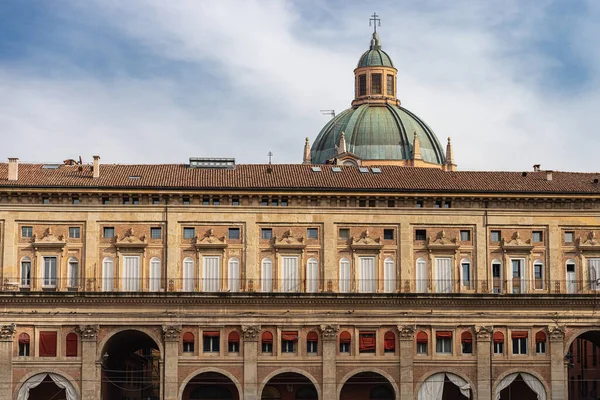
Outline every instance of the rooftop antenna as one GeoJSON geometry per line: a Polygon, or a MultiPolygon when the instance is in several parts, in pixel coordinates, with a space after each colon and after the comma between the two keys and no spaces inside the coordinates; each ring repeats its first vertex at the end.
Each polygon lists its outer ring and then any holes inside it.
{"type": "Polygon", "coordinates": [[[329,110],[320,110],[320,112],[324,115],[330,115],[333,119],[336,115],[335,110],[331,109],[329,110]]]}
{"type": "Polygon", "coordinates": [[[273,164],[272,163],[272,160],[273,154],[270,150],[267,155],[268,155],[269,159],[269,165],[273,164]]]}
{"type": "Polygon", "coordinates": [[[372,23],[373,21],[374,33],[376,33],[377,26],[381,26],[381,21],[378,15],[377,15],[375,11],[374,13],[369,20],[369,26],[372,26],[371,22],[372,23]]]}

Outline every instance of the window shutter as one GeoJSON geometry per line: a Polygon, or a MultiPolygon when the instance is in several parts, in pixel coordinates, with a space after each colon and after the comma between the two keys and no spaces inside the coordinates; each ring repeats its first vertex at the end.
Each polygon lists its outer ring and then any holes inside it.
{"type": "Polygon", "coordinates": [[[161,264],[160,259],[155,257],[151,259],[150,264],[150,283],[149,287],[150,291],[160,291],[161,268],[161,264]]]}
{"type": "Polygon", "coordinates": [[[102,287],[103,291],[112,291],[114,287],[114,264],[112,258],[105,258],[103,262],[103,266],[102,287]]]}
{"type": "Polygon", "coordinates": [[[374,350],[376,347],[375,336],[375,332],[365,332],[360,334],[359,339],[359,350],[361,351],[365,351],[374,350]]]}
{"type": "Polygon", "coordinates": [[[264,258],[262,262],[262,283],[261,288],[263,292],[273,292],[272,271],[272,260],[268,258],[264,258]]]}
{"type": "Polygon", "coordinates": [[[56,357],[57,345],[57,332],[40,332],[39,339],[40,340],[39,347],[39,357],[56,357]]]}
{"type": "Polygon", "coordinates": [[[393,259],[387,258],[384,263],[384,293],[394,293],[396,284],[395,279],[395,264],[393,259]]]}
{"type": "Polygon", "coordinates": [[[340,280],[339,285],[339,289],[341,293],[345,293],[350,292],[350,263],[348,259],[344,258],[340,260],[340,274],[339,278],[340,280]]]}
{"type": "Polygon", "coordinates": [[[318,291],[318,284],[319,280],[318,271],[318,261],[314,258],[308,259],[307,268],[307,275],[306,292],[310,293],[314,293],[318,291]]]}
{"type": "Polygon", "coordinates": [[[239,292],[240,288],[240,279],[239,260],[236,258],[230,258],[228,265],[228,288],[230,292],[239,292]]]}
{"type": "Polygon", "coordinates": [[[194,261],[190,258],[186,258],[184,261],[183,280],[184,278],[183,287],[183,291],[190,292],[194,290],[194,261]]]}

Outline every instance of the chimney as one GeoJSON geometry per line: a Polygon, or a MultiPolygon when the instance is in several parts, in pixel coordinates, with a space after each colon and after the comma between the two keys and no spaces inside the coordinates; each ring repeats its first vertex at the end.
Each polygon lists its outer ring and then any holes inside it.
{"type": "Polygon", "coordinates": [[[546,173],[546,180],[548,181],[552,181],[553,179],[553,171],[549,170],[547,170],[546,173]]]}
{"type": "Polygon", "coordinates": [[[541,166],[540,164],[534,164],[533,167],[533,171],[536,172],[540,172],[541,166]]]}
{"type": "Polygon", "coordinates": [[[100,156],[94,155],[93,158],[93,178],[99,178],[100,174],[99,168],[100,164],[100,156]]]}
{"type": "Polygon", "coordinates": [[[18,158],[8,158],[8,180],[10,181],[14,181],[18,180],[18,158]]]}
{"type": "Polygon", "coordinates": [[[309,139],[307,136],[305,139],[304,153],[303,158],[303,164],[311,164],[311,157],[310,148],[309,139]]]}

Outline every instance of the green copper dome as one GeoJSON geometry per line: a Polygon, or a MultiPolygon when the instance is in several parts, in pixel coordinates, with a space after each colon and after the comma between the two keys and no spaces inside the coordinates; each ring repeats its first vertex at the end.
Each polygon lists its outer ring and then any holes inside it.
{"type": "Polygon", "coordinates": [[[378,34],[375,32],[371,41],[370,49],[363,54],[360,58],[358,63],[357,68],[364,67],[379,66],[383,66],[390,67],[394,68],[393,62],[387,53],[381,50],[381,45],[378,34]]]}
{"type": "Polygon", "coordinates": [[[403,107],[390,104],[363,104],[355,108],[347,109],[328,122],[318,135],[311,149],[311,160],[313,164],[324,164],[329,159],[335,156],[342,132],[344,132],[348,151],[365,160],[412,160],[414,135],[416,131],[421,146],[420,151],[424,161],[436,164],[443,164],[445,160],[444,151],[433,131],[418,117],[403,107]]]}

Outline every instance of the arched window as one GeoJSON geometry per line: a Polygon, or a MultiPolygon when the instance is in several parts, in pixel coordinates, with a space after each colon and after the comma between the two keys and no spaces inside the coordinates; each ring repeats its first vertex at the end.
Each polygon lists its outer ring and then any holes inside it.
{"type": "Polygon", "coordinates": [[[339,268],[340,268],[339,275],[339,291],[342,293],[346,293],[350,292],[350,262],[348,258],[341,258],[339,268]]]}
{"type": "Polygon", "coordinates": [[[150,259],[149,288],[150,291],[159,291],[161,284],[161,261],[159,257],[154,257],[150,259]]]}
{"type": "Polygon", "coordinates": [[[473,289],[472,284],[472,270],[471,263],[470,259],[465,258],[461,260],[461,268],[460,272],[461,276],[461,284],[463,289],[469,290],[473,289]]]}
{"type": "Polygon", "coordinates": [[[102,276],[102,291],[114,291],[114,260],[110,257],[106,257],[103,259],[102,276]]]}
{"type": "Polygon", "coordinates": [[[273,263],[271,258],[264,258],[261,263],[261,288],[262,292],[273,292],[273,263]]]}
{"type": "Polygon", "coordinates": [[[24,357],[31,355],[30,354],[30,336],[26,333],[21,333],[18,338],[19,350],[19,356],[24,357]]]}
{"type": "Polygon", "coordinates": [[[566,263],[566,289],[567,293],[572,294],[576,293],[577,291],[576,265],[575,260],[569,259],[566,263]]]}
{"type": "Polygon", "coordinates": [[[340,347],[340,353],[350,353],[351,338],[351,334],[347,331],[342,331],[344,332],[341,332],[339,337],[340,347]]]}
{"type": "Polygon", "coordinates": [[[68,261],[67,282],[69,288],[79,288],[79,260],[75,257],[70,257],[68,261]]]}
{"type": "Polygon", "coordinates": [[[421,354],[426,355],[428,354],[428,336],[426,332],[422,331],[418,332],[416,336],[417,350],[417,354],[421,354]]]}
{"type": "Polygon", "coordinates": [[[228,352],[233,353],[239,353],[240,349],[240,335],[237,331],[233,331],[229,333],[228,338],[228,352]]]}
{"type": "Polygon", "coordinates": [[[536,344],[536,353],[539,354],[545,354],[546,352],[546,333],[543,331],[538,331],[535,336],[536,344]]]}
{"type": "Polygon", "coordinates": [[[502,264],[500,260],[494,259],[491,264],[492,272],[492,292],[498,294],[502,293],[502,287],[503,289],[502,281],[503,277],[502,276],[502,264]]]}
{"type": "Polygon", "coordinates": [[[66,337],[66,357],[77,357],[78,353],[78,337],[76,333],[70,332],[66,337]]]}
{"type": "Polygon", "coordinates": [[[317,353],[318,349],[318,334],[313,331],[308,333],[307,338],[307,352],[310,353],[317,353]]]}
{"type": "Polygon", "coordinates": [[[310,293],[314,293],[318,291],[319,278],[318,263],[317,258],[311,258],[307,261],[306,282],[306,292],[310,293]]]}
{"type": "Polygon", "coordinates": [[[193,353],[194,351],[194,342],[195,342],[193,333],[189,332],[185,332],[183,336],[182,341],[183,349],[182,347],[183,352],[188,353],[193,353]]]}
{"type": "Polygon", "coordinates": [[[494,350],[494,354],[503,354],[504,352],[504,336],[502,332],[496,331],[493,335],[494,350]]]}
{"type": "Polygon", "coordinates": [[[396,288],[396,276],[395,263],[392,258],[389,257],[384,260],[384,293],[391,293],[395,292],[396,288]]]}
{"type": "Polygon", "coordinates": [[[31,285],[31,260],[29,257],[25,257],[21,259],[21,269],[20,286],[23,288],[29,288],[31,285]]]}
{"type": "Polygon", "coordinates": [[[273,351],[273,335],[270,331],[266,331],[262,333],[261,340],[261,345],[262,353],[272,353],[273,351]]]}
{"type": "Polygon", "coordinates": [[[384,336],[384,352],[387,353],[393,353],[395,352],[396,342],[396,338],[395,334],[391,331],[387,331],[384,336]]]}
{"type": "Polygon", "coordinates": [[[471,332],[467,331],[463,331],[461,335],[461,339],[462,353],[465,354],[472,354],[473,352],[473,338],[471,332]]]}
{"type": "Polygon", "coordinates": [[[533,264],[534,270],[534,288],[539,290],[540,289],[544,289],[544,265],[542,261],[538,259],[536,259],[533,264]]]}
{"type": "Polygon", "coordinates": [[[228,264],[228,290],[231,292],[239,292],[240,288],[240,276],[239,259],[234,257],[229,259],[228,264]]]}
{"type": "Polygon", "coordinates": [[[191,257],[186,257],[183,262],[183,292],[193,292],[195,285],[195,272],[194,261],[191,257]]]}
{"type": "Polygon", "coordinates": [[[428,279],[427,266],[426,262],[424,258],[418,258],[416,261],[416,293],[426,293],[428,290],[428,279]]]}

